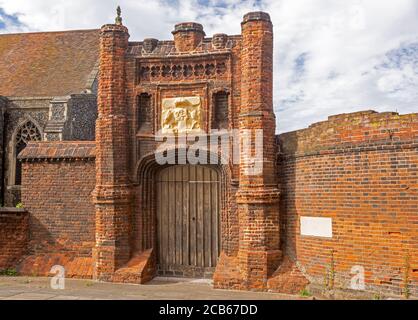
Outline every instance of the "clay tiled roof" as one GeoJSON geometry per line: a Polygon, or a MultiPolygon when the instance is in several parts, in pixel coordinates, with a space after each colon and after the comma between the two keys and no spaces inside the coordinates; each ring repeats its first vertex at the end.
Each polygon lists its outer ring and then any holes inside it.
{"type": "Polygon", "coordinates": [[[53,32],[33,33],[9,34],[0,35],[0,95],[10,97],[27,97],[44,96],[49,97],[80,93],[84,91],[99,58],[99,30],[82,30],[78,31],[53,32]]]}
{"type": "Polygon", "coordinates": [[[89,141],[64,141],[60,142],[29,142],[26,148],[19,154],[18,158],[22,160],[51,159],[66,159],[89,158],[95,158],[95,142],[89,141]]]}

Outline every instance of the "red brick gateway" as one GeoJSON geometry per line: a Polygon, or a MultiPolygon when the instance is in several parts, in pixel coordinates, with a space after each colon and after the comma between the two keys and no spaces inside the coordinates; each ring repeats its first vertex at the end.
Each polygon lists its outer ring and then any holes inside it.
{"type": "Polygon", "coordinates": [[[366,290],[400,294],[406,291],[418,296],[418,114],[377,113],[369,111],[333,116],[304,130],[276,135],[276,119],[273,109],[273,28],[269,14],[262,12],[250,12],[243,17],[241,35],[216,34],[208,39],[200,23],[178,23],[172,32],[175,40],[146,39],[140,42],[130,42],[128,30],[118,18],[115,24],[104,25],[100,32],[100,63],[98,91],[98,113],[95,142],[30,142],[19,157],[23,163],[22,200],[27,213],[6,220],[20,230],[27,224],[27,237],[21,237],[18,250],[8,250],[7,258],[0,255],[0,267],[16,267],[21,274],[47,275],[52,265],[62,264],[70,277],[93,278],[102,281],[144,283],[159,275],[165,276],[211,278],[215,288],[267,291],[298,292],[309,282],[331,288],[349,288],[355,270],[363,270],[366,290]],[[218,145],[203,144],[198,153],[193,149],[197,141],[226,141],[236,158],[227,157],[218,145]],[[232,148],[231,131],[241,141],[251,141],[246,147],[232,148]],[[179,141],[182,134],[193,135],[193,139],[179,141]],[[173,132],[173,142],[160,138],[173,132]],[[165,157],[170,161],[162,166],[157,157],[165,157]],[[252,158],[258,149],[262,156],[252,158]],[[201,157],[199,164],[192,160],[201,157]]]}

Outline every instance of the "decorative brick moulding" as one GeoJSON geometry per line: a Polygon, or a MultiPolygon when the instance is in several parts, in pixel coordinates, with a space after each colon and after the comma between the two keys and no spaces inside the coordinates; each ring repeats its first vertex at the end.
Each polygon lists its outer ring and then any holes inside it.
{"type": "MultiPolygon", "coordinates": [[[[273,110],[273,27],[269,15],[263,12],[253,12],[243,16],[241,35],[218,34],[206,39],[202,24],[182,23],[175,26],[173,42],[146,38],[143,42],[129,42],[128,28],[120,24],[102,26],[100,37],[100,72],[95,142],[68,142],[30,143],[18,157],[23,161],[22,201],[29,215],[12,217],[0,215],[2,249],[10,237],[17,237],[17,245],[1,251],[0,266],[16,265],[22,274],[47,274],[53,264],[63,264],[71,276],[117,282],[144,283],[158,275],[211,277],[215,288],[297,293],[309,283],[320,284],[326,279],[327,289],[349,288],[354,266],[364,267],[366,289],[383,293],[418,295],[418,114],[402,115],[369,111],[335,116],[306,129],[275,136],[276,120],[273,110]],[[262,171],[255,175],[246,175],[247,164],[245,151],[240,152],[241,164],[195,165],[158,165],[154,156],[161,143],[154,138],[164,122],[176,125],[177,121],[163,121],[163,101],[199,101],[199,126],[209,135],[218,129],[263,129],[262,171]],[[327,218],[327,232],[305,234],[300,221],[323,221],[314,218],[327,218]],[[12,235],[8,230],[21,230],[12,235]]],[[[172,147],[176,158],[191,149],[186,145],[172,147]]],[[[209,150],[212,158],[222,158],[218,150],[209,150]]],[[[182,108],[173,103],[172,113],[182,108]]]]}

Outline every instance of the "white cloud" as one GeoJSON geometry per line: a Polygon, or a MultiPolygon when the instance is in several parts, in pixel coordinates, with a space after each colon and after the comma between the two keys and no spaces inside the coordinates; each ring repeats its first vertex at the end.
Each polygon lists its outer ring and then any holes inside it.
{"type": "MultiPolygon", "coordinates": [[[[157,1],[120,0],[125,25],[129,27],[132,40],[140,40],[146,37],[154,37],[162,39],[171,39],[171,32],[174,24],[183,21],[198,21],[202,23],[208,36],[218,32],[240,34],[240,23],[244,13],[259,9],[269,12],[274,23],[275,39],[275,107],[277,115],[278,127],[281,132],[302,128],[314,122],[325,120],[329,115],[368,109],[380,111],[396,110],[402,113],[418,112],[418,44],[418,2],[414,0],[355,0],[347,1],[323,0],[267,0],[263,1],[209,0],[205,3],[195,0],[157,1]]],[[[24,25],[23,30],[40,30],[44,31],[66,29],[95,28],[113,21],[117,2],[93,0],[88,1],[26,0],[0,0],[0,6],[9,14],[19,14],[19,19],[24,25]]]]}

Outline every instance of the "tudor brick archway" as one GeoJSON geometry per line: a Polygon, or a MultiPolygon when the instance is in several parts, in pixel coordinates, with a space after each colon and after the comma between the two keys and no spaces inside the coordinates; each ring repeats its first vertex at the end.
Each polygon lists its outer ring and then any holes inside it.
{"type": "MultiPolygon", "coordinates": [[[[129,30],[120,23],[102,26],[100,37],[100,72],[98,102],[98,117],[96,125],[96,186],[93,195],[96,212],[96,244],[94,250],[94,278],[106,281],[135,281],[143,283],[154,276],[156,269],[157,234],[156,205],[156,173],[164,168],[155,164],[155,153],[151,160],[146,158],[158,145],[154,139],[163,125],[173,129],[188,129],[186,120],[170,123],[162,119],[162,99],[199,98],[201,102],[187,117],[201,123],[197,127],[210,136],[213,132],[214,120],[223,118],[215,117],[219,104],[214,107],[210,99],[214,89],[220,87],[231,93],[227,113],[228,129],[237,129],[241,140],[249,130],[262,132],[263,144],[263,154],[256,162],[258,168],[260,163],[263,170],[252,172],[255,163],[248,154],[255,154],[256,144],[251,144],[247,150],[239,147],[239,163],[224,162],[218,167],[221,174],[221,253],[214,277],[214,286],[218,288],[229,288],[267,290],[267,282],[279,265],[281,259],[278,205],[279,197],[276,170],[275,118],[273,110],[272,87],[273,28],[269,15],[263,12],[252,12],[244,15],[241,35],[228,37],[229,46],[220,51],[218,41],[207,48],[202,25],[194,23],[177,24],[173,33],[174,39],[169,54],[160,50],[161,55],[149,55],[143,50],[145,43],[135,44],[129,43],[129,30]],[[144,92],[154,92],[154,97],[151,103],[151,122],[149,126],[137,126],[140,115],[137,96],[144,92]],[[139,164],[138,181],[131,176],[134,172],[132,160],[139,164]],[[197,73],[190,73],[189,64],[197,62],[197,73]],[[169,70],[174,72],[160,72],[160,65],[169,70]],[[185,32],[192,32],[193,38],[185,37],[185,32]],[[183,65],[188,71],[182,75],[180,71],[183,65]]],[[[174,110],[177,105],[165,106],[174,110]]],[[[216,155],[219,150],[212,150],[216,155]]]]}
{"type": "MultiPolygon", "coordinates": [[[[237,237],[238,233],[235,212],[230,210],[230,205],[232,195],[229,169],[227,165],[160,165],[155,162],[155,154],[150,154],[141,160],[138,167],[138,181],[135,188],[136,199],[133,217],[134,230],[132,239],[133,249],[139,252],[152,249],[155,256],[155,273],[166,276],[172,276],[202,278],[211,278],[215,270],[221,252],[228,252],[237,246],[237,237]]],[[[175,150],[178,155],[179,149],[175,150]]]]}
{"type": "Polygon", "coordinates": [[[211,277],[215,270],[221,247],[220,235],[221,189],[220,172],[215,167],[196,165],[177,165],[168,167],[158,172],[156,178],[156,203],[157,243],[157,263],[159,275],[193,277],[198,278],[211,277]]]}

